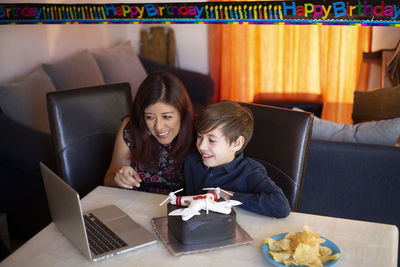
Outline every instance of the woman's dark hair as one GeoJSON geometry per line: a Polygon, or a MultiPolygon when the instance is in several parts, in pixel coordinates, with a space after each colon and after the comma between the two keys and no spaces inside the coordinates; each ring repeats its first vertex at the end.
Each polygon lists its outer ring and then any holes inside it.
{"type": "Polygon", "coordinates": [[[144,118],[144,110],[151,105],[160,102],[171,105],[179,112],[181,120],[179,133],[173,142],[173,148],[170,155],[178,166],[183,162],[192,147],[193,129],[193,113],[191,101],[182,82],[174,75],[166,71],[157,71],[148,75],[146,79],[141,84],[137,92],[131,109],[130,120],[133,145],[132,154],[134,162],[139,160],[146,165],[153,166],[158,163],[160,150],[159,149],[160,146],[158,142],[153,136],[149,134],[144,118]]]}

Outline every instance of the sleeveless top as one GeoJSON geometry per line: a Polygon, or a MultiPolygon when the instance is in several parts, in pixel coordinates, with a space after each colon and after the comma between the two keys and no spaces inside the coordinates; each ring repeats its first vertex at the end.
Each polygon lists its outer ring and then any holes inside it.
{"type": "MultiPolygon", "coordinates": [[[[176,168],[174,165],[174,160],[169,157],[169,153],[170,153],[172,149],[172,145],[164,145],[160,144],[160,152],[159,161],[156,169],[152,168],[146,168],[140,160],[136,161],[137,162],[131,160],[131,166],[139,175],[142,180],[139,187],[134,187],[133,190],[141,191],[164,194],[168,194],[179,189],[183,187],[183,173],[182,168],[176,168]]],[[[123,137],[125,142],[130,149],[134,149],[134,145],[132,139],[130,123],[127,123],[124,129],[123,133],[123,137]]]]}

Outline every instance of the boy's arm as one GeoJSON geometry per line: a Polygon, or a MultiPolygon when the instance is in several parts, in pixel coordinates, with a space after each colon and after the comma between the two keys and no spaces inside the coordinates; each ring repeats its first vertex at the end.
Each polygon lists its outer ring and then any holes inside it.
{"type": "Polygon", "coordinates": [[[252,172],[246,177],[247,181],[247,193],[235,192],[231,199],[240,201],[242,203],[241,207],[245,209],[262,215],[279,218],[283,218],[288,216],[290,212],[290,207],[287,199],[280,188],[269,178],[265,170],[257,167],[256,171],[252,172]]]}

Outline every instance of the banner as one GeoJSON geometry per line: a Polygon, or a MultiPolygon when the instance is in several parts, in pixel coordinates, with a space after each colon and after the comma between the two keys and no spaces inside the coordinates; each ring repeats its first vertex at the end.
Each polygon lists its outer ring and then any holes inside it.
{"type": "Polygon", "coordinates": [[[0,24],[86,24],[101,23],[107,24],[112,23],[125,24],[132,23],[136,24],[155,23],[200,23],[223,24],[314,24],[400,26],[400,1],[311,1],[302,1],[257,1],[213,2],[141,3],[129,4],[125,3],[99,4],[33,4],[29,3],[23,4],[4,3],[0,4],[0,24]]]}

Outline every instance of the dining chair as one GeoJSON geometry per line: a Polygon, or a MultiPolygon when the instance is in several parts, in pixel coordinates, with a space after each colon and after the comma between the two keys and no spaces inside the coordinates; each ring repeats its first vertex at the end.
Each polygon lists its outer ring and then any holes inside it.
{"type": "Polygon", "coordinates": [[[245,155],[258,161],[264,165],[270,178],[282,189],[289,202],[292,211],[299,211],[300,205],[301,197],[305,174],[307,156],[308,154],[312,130],[313,114],[308,112],[302,112],[281,108],[264,105],[249,103],[238,103],[247,108],[253,113],[254,121],[254,130],[252,138],[244,151],[245,155]]]}
{"type": "Polygon", "coordinates": [[[51,92],[47,94],[47,106],[52,139],[54,144],[56,162],[58,170],[55,171],[70,185],[83,197],[97,186],[103,184],[104,176],[111,160],[115,138],[124,117],[130,113],[131,98],[130,87],[128,83],[119,83],[68,90],[51,92]]]}

